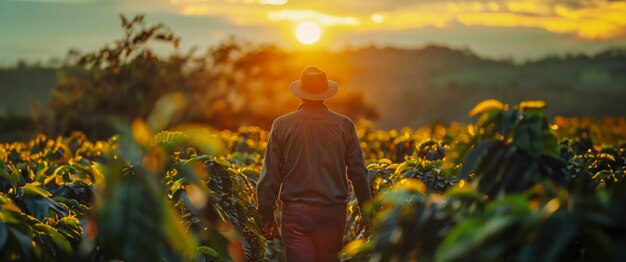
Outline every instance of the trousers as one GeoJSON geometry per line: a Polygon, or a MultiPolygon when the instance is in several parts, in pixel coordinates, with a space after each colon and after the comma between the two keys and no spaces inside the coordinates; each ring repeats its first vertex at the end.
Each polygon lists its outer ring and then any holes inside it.
{"type": "Polygon", "coordinates": [[[343,245],[343,239],[346,223],[346,204],[327,206],[317,206],[294,202],[284,202],[282,210],[281,229],[281,233],[285,249],[285,255],[288,262],[296,262],[321,261],[325,262],[332,261],[339,261],[338,255],[343,245]]]}

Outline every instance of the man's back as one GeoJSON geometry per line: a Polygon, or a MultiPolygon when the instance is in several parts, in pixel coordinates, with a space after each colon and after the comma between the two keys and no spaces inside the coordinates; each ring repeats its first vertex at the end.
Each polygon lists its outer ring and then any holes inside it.
{"type": "Polygon", "coordinates": [[[283,177],[283,189],[281,195],[282,201],[291,201],[319,205],[344,204],[348,196],[348,191],[346,177],[346,154],[351,143],[355,143],[351,138],[353,127],[352,123],[348,118],[325,109],[314,108],[315,106],[304,104],[300,110],[283,116],[277,119],[275,132],[282,148],[282,156],[284,160],[283,177]]]}
{"type": "Polygon", "coordinates": [[[275,183],[272,178],[279,179],[282,184],[282,188],[280,196],[281,200],[291,202],[300,202],[313,205],[329,205],[344,204],[349,196],[346,173],[346,167],[350,179],[360,200],[364,202],[371,197],[369,191],[369,186],[365,178],[366,170],[356,131],[351,120],[344,116],[330,111],[321,103],[309,103],[301,104],[297,111],[284,115],[276,119],[273,124],[266,154],[266,165],[263,170],[263,178],[259,183],[259,205],[262,215],[271,215],[263,212],[269,209],[273,210],[275,198],[271,197],[273,192],[263,192],[263,189],[275,190],[272,186],[264,186],[263,183],[275,183]],[[265,200],[265,195],[271,196],[265,200]]]}
{"type": "Polygon", "coordinates": [[[349,118],[329,111],[322,102],[337,93],[338,84],[327,79],[325,72],[313,67],[306,67],[301,76],[301,80],[290,83],[291,92],[301,99],[302,103],[297,111],[279,117],[273,123],[268,140],[262,172],[257,185],[258,206],[264,225],[264,235],[270,239],[279,235],[274,213],[279,192],[283,202],[280,234],[283,238],[287,261],[338,261],[337,254],[341,248],[346,218],[346,203],[349,197],[348,178],[352,182],[360,207],[372,197],[366,177],[367,172],[354,125],[349,118]]]}

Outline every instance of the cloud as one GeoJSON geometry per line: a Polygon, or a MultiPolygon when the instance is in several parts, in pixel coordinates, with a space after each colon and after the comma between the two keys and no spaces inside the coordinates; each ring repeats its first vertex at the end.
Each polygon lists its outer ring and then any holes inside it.
{"type": "Polygon", "coordinates": [[[268,25],[287,22],[292,23],[311,21],[327,26],[346,26],[355,31],[372,30],[392,31],[428,27],[444,27],[462,25],[469,26],[538,28],[557,34],[570,34],[582,39],[610,39],[626,37],[626,1],[592,0],[459,0],[429,1],[425,0],[411,1],[404,0],[376,1],[347,0],[343,1],[327,0],[312,1],[292,0],[233,0],[221,1],[199,0],[170,0],[169,4],[182,14],[191,16],[198,15],[217,16],[236,25],[268,25]]]}
{"type": "Polygon", "coordinates": [[[306,21],[315,22],[326,26],[333,25],[343,25],[352,26],[359,25],[360,23],[359,19],[349,16],[343,16],[345,17],[331,15],[322,13],[312,10],[280,10],[282,11],[270,12],[268,14],[268,18],[275,21],[281,21],[285,20],[298,22],[302,21],[306,21]]]}
{"type": "Polygon", "coordinates": [[[285,0],[260,0],[260,4],[269,5],[283,5],[287,3],[289,1],[285,0]]]}
{"type": "Polygon", "coordinates": [[[542,2],[536,1],[532,1],[517,0],[513,1],[508,1],[505,3],[505,7],[510,13],[519,14],[525,14],[543,16],[548,16],[552,14],[552,7],[542,2]]]}

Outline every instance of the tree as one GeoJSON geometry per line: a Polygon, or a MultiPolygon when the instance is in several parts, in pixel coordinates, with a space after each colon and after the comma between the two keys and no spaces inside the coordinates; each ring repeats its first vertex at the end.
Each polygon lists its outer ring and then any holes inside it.
{"type": "MultiPolygon", "coordinates": [[[[247,43],[231,38],[211,48],[203,55],[195,55],[195,48],[184,54],[176,52],[165,58],[159,56],[152,50],[153,42],[160,41],[177,48],[180,38],[176,36],[163,24],[145,26],[144,15],[138,15],[131,19],[121,16],[124,35],[111,46],[107,45],[96,51],[84,54],[74,50],[69,53],[64,67],[58,72],[59,84],[53,91],[49,106],[51,117],[50,134],[67,134],[74,130],[83,130],[92,138],[106,138],[114,133],[113,122],[117,119],[124,121],[139,117],[146,118],[160,97],[173,93],[182,95],[181,103],[184,109],[172,124],[195,122],[209,124],[217,128],[235,129],[243,125],[257,125],[268,129],[274,117],[297,108],[297,99],[287,91],[289,82],[299,75],[300,68],[295,66],[297,57],[272,45],[247,43]]],[[[376,117],[376,109],[366,104],[361,93],[347,89],[329,103],[332,107],[354,119],[376,117]]]]}

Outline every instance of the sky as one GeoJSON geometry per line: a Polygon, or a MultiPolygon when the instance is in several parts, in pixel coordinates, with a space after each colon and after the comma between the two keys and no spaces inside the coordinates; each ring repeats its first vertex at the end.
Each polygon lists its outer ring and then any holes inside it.
{"type": "Polygon", "coordinates": [[[248,41],[276,44],[288,50],[311,47],[334,50],[372,45],[417,48],[432,44],[446,45],[456,48],[467,48],[482,56],[496,59],[509,58],[519,61],[569,53],[596,53],[611,47],[626,47],[626,1],[590,0],[424,0],[370,0],[320,0],[314,1],[292,0],[33,0],[0,0],[0,66],[12,65],[20,59],[45,62],[54,57],[63,57],[71,47],[85,51],[94,50],[119,38],[122,34],[119,15],[132,16],[139,13],[144,13],[149,24],[163,22],[182,38],[180,50],[184,51],[195,46],[203,50],[232,36],[248,41]],[[294,33],[297,26],[307,21],[320,27],[321,37],[314,45],[306,46],[297,41],[294,33]]]}

